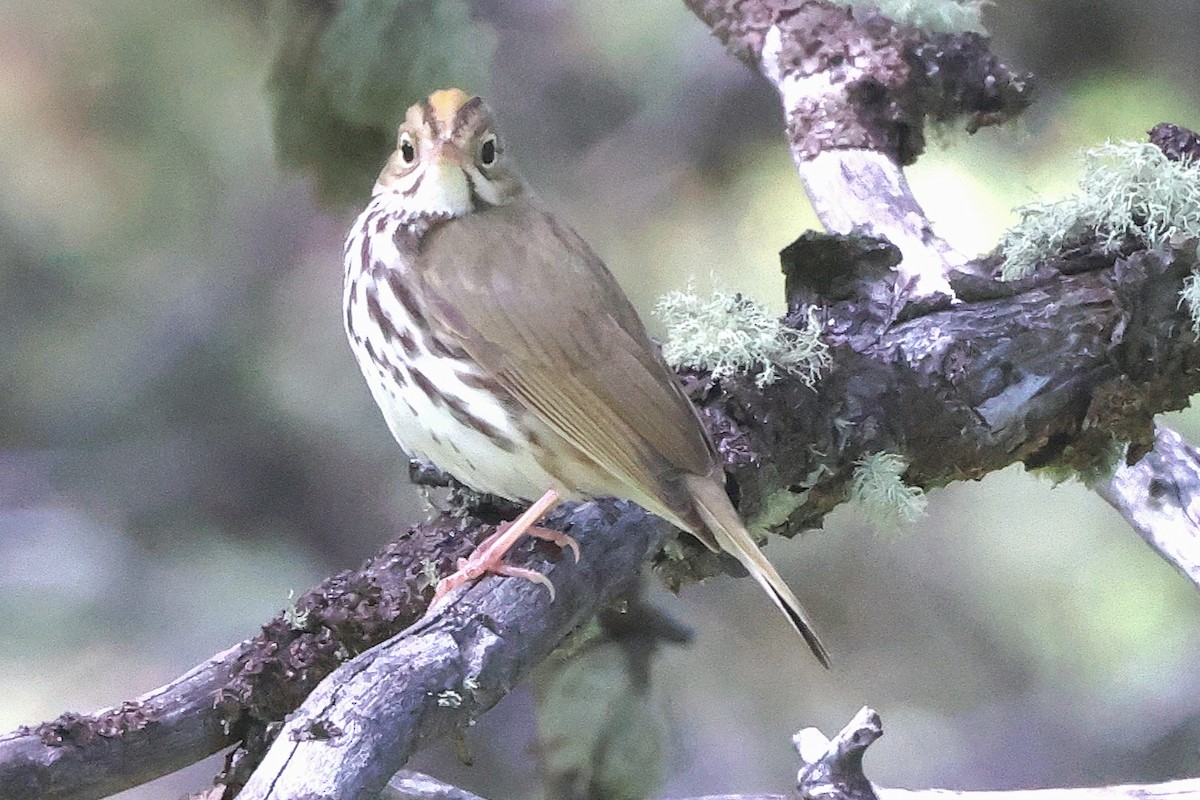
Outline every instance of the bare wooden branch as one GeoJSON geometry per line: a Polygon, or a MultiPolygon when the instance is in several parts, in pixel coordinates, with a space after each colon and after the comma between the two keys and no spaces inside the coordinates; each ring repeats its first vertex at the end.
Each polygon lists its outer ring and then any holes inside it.
{"type": "MultiPolygon", "coordinates": [[[[381,800],[486,800],[479,796],[422,774],[403,771],[391,781],[381,796],[381,800]]],[[[687,798],[676,798],[672,800],[789,800],[785,795],[771,793],[765,794],[751,793],[749,794],[726,794],[687,798]]]]}
{"type": "Polygon", "coordinates": [[[1195,800],[1200,797],[1200,779],[1184,779],[1160,784],[1135,784],[1088,788],[1058,788],[1031,790],[957,792],[948,790],[914,790],[877,788],[879,800],[1195,800]]]}
{"type": "Polygon", "coordinates": [[[1161,425],[1157,427],[1153,449],[1133,465],[1121,464],[1111,478],[1097,482],[1092,488],[1119,511],[1145,541],[1200,589],[1200,452],[1185,443],[1177,433],[1161,425]]]}
{"type": "Polygon", "coordinates": [[[801,730],[794,738],[802,763],[797,779],[798,797],[832,800],[1193,800],[1200,797],[1200,779],[1187,779],[1157,784],[1129,785],[1088,788],[1062,788],[1004,791],[953,791],[941,789],[913,790],[882,787],[871,783],[863,772],[862,762],[865,749],[882,735],[882,724],[878,714],[870,708],[863,708],[850,723],[831,740],[825,738],[815,727],[801,730]]]}
{"type": "Polygon", "coordinates": [[[965,266],[967,259],[936,233],[910,188],[900,166],[888,155],[870,150],[854,149],[823,152],[797,163],[797,170],[818,217],[828,232],[846,234],[858,231],[888,240],[898,247],[905,256],[897,268],[903,279],[897,284],[906,299],[954,295],[948,277],[950,269],[965,266]]]}
{"type": "MultiPolygon", "coordinates": [[[[1200,800],[1200,779],[1186,779],[1156,784],[1126,785],[1091,788],[1063,788],[999,791],[954,791],[942,789],[911,790],[879,786],[870,781],[863,771],[863,759],[867,749],[883,735],[883,728],[879,713],[865,706],[845,727],[832,738],[828,738],[815,728],[802,729],[792,738],[801,762],[797,773],[795,790],[790,794],[776,793],[725,794],[671,799],[676,800],[795,800],[801,798],[828,800],[1200,800]]],[[[444,795],[447,800],[483,800],[464,793],[444,795]]],[[[425,795],[416,795],[413,800],[424,800],[425,795]]],[[[443,795],[431,795],[440,800],[443,795]]]]}
{"type": "Polygon", "coordinates": [[[389,781],[380,796],[380,800],[484,800],[484,798],[421,773],[407,770],[402,770],[389,781]]]}
{"type": "Polygon", "coordinates": [[[835,795],[846,800],[877,800],[876,791],[863,773],[862,760],[867,748],[882,736],[882,723],[878,713],[865,706],[840,733],[828,740],[815,728],[802,729],[792,739],[802,762],[797,777],[797,786],[801,794],[808,797],[835,795]]]}

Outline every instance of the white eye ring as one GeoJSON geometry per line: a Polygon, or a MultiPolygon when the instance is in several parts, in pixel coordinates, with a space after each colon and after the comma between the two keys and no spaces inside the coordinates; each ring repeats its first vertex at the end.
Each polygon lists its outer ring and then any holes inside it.
{"type": "Polygon", "coordinates": [[[495,133],[490,133],[482,139],[480,146],[479,159],[480,164],[485,167],[493,166],[497,161],[499,153],[499,143],[498,138],[495,133]]]}
{"type": "Polygon", "coordinates": [[[408,132],[404,132],[399,135],[398,146],[402,162],[408,167],[415,163],[417,155],[415,144],[411,136],[408,132]]]}

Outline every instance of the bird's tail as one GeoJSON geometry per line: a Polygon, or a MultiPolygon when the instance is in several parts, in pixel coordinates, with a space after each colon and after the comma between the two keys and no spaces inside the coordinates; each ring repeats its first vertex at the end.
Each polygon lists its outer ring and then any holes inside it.
{"type": "Polygon", "coordinates": [[[827,652],[817,636],[810,621],[797,598],[753,540],[719,483],[710,479],[698,477],[686,479],[698,514],[721,549],[733,555],[764,589],[808,645],[819,662],[828,669],[830,664],[827,652]]]}

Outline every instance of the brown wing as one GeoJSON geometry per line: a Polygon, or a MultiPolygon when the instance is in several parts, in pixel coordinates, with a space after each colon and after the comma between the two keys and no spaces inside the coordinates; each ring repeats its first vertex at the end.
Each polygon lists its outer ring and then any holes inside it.
{"type": "Polygon", "coordinates": [[[707,435],[672,373],[652,345],[635,310],[601,261],[574,232],[525,200],[472,214],[431,230],[422,243],[421,267],[435,321],[460,341],[461,346],[539,418],[621,482],[650,492],[665,501],[678,474],[710,474],[715,460],[707,435]]]}

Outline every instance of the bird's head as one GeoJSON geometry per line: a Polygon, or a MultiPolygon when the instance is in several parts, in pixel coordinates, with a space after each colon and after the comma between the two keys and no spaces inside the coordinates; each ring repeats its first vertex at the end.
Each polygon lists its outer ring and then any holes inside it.
{"type": "Polygon", "coordinates": [[[433,219],[453,218],[486,207],[501,205],[522,194],[526,188],[494,127],[493,113],[480,97],[472,97],[457,88],[438,91],[408,109],[403,123],[399,126],[396,147],[380,174],[374,188],[374,195],[389,194],[412,216],[433,219]]]}

